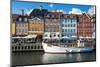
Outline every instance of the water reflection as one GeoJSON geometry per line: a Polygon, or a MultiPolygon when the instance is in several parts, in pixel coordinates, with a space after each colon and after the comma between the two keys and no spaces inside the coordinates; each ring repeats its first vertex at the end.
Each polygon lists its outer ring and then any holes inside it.
{"type": "Polygon", "coordinates": [[[25,65],[34,64],[32,65],[37,64],[41,64],[56,63],[70,62],[74,62],[89,61],[95,61],[96,60],[96,56],[95,52],[88,53],[84,53],[70,54],[51,54],[40,52],[19,52],[15,53],[12,53],[12,64],[15,65],[25,65]]]}
{"type": "Polygon", "coordinates": [[[81,61],[79,62],[84,61],[90,61],[95,60],[95,53],[84,53],[70,54],[45,54],[47,53],[43,54],[42,62],[45,63],[56,63],[69,62],[76,62],[81,61]]]}

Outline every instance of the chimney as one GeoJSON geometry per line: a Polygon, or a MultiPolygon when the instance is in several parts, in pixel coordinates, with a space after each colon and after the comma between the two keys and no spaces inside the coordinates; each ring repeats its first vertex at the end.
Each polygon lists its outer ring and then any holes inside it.
{"type": "Polygon", "coordinates": [[[21,9],[21,15],[24,16],[24,9],[21,9]]]}

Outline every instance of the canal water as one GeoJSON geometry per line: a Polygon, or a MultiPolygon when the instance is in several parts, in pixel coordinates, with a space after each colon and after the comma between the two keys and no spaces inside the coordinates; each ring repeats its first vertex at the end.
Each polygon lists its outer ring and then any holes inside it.
{"type": "Polygon", "coordinates": [[[38,65],[43,64],[50,64],[54,63],[52,64],[57,63],[68,63],[72,62],[70,63],[74,62],[78,62],[91,61],[96,61],[96,53],[94,50],[93,52],[85,53],[81,53],[67,54],[50,54],[42,52],[20,52],[12,53],[12,65],[18,66],[23,65],[35,65],[40,64],[38,65]]]}

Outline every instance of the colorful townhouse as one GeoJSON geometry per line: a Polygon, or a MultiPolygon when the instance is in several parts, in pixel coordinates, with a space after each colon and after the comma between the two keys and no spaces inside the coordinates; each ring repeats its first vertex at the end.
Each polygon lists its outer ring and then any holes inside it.
{"type": "Polygon", "coordinates": [[[78,15],[78,19],[77,30],[77,36],[82,37],[88,37],[86,38],[91,37],[92,37],[93,33],[95,30],[95,22],[92,22],[91,18],[88,14],[84,13],[82,15],[78,15]]]}
{"type": "Polygon", "coordinates": [[[12,20],[11,27],[12,36],[15,36],[15,22],[13,18],[12,18],[11,22],[12,20]]]}
{"type": "Polygon", "coordinates": [[[45,31],[44,35],[44,39],[47,38],[48,39],[49,38],[53,38],[58,39],[61,34],[61,23],[62,19],[61,18],[63,14],[63,12],[49,12],[45,18],[45,26],[44,24],[45,28],[44,26],[45,31]]]}
{"type": "Polygon", "coordinates": [[[73,14],[64,14],[62,24],[62,35],[64,36],[71,37],[75,36],[73,37],[77,37],[77,15],[73,14]]]}
{"type": "Polygon", "coordinates": [[[15,25],[16,26],[16,30],[15,28],[16,32],[15,30],[16,36],[24,36],[28,35],[28,30],[29,26],[28,28],[29,24],[28,26],[29,20],[28,22],[28,17],[23,15],[21,15],[17,17],[15,25]]]}
{"type": "Polygon", "coordinates": [[[43,35],[44,33],[44,20],[45,18],[44,17],[48,14],[48,10],[46,9],[42,9],[42,7],[38,8],[40,9],[33,9],[29,16],[30,16],[29,21],[29,34],[34,35],[43,35]]]}
{"type": "Polygon", "coordinates": [[[11,19],[12,17],[11,24],[11,28],[12,36],[15,36],[16,32],[16,20],[19,15],[15,14],[12,14],[12,15],[11,19]]]}
{"type": "Polygon", "coordinates": [[[40,18],[36,17],[29,19],[29,30],[28,31],[29,35],[43,35],[44,33],[44,20],[40,18]]]}

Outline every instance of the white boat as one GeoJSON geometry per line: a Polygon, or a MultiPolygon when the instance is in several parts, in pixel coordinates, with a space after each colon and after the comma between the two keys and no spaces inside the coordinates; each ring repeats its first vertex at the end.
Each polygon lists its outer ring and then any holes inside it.
{"type": "MultiPolygon", "coordinates": [[[[67,47],[55,46],[51,44],[45,43],[44,42],[42,43],[44,51],[47,53],[72,53],[85,52],[89,52],[94,50],[94,48],[92,47],[67,47]]],[[[77,45],[84,45],[84,43],[80,43],[80,41],[78,41],[77,45]]]]}

